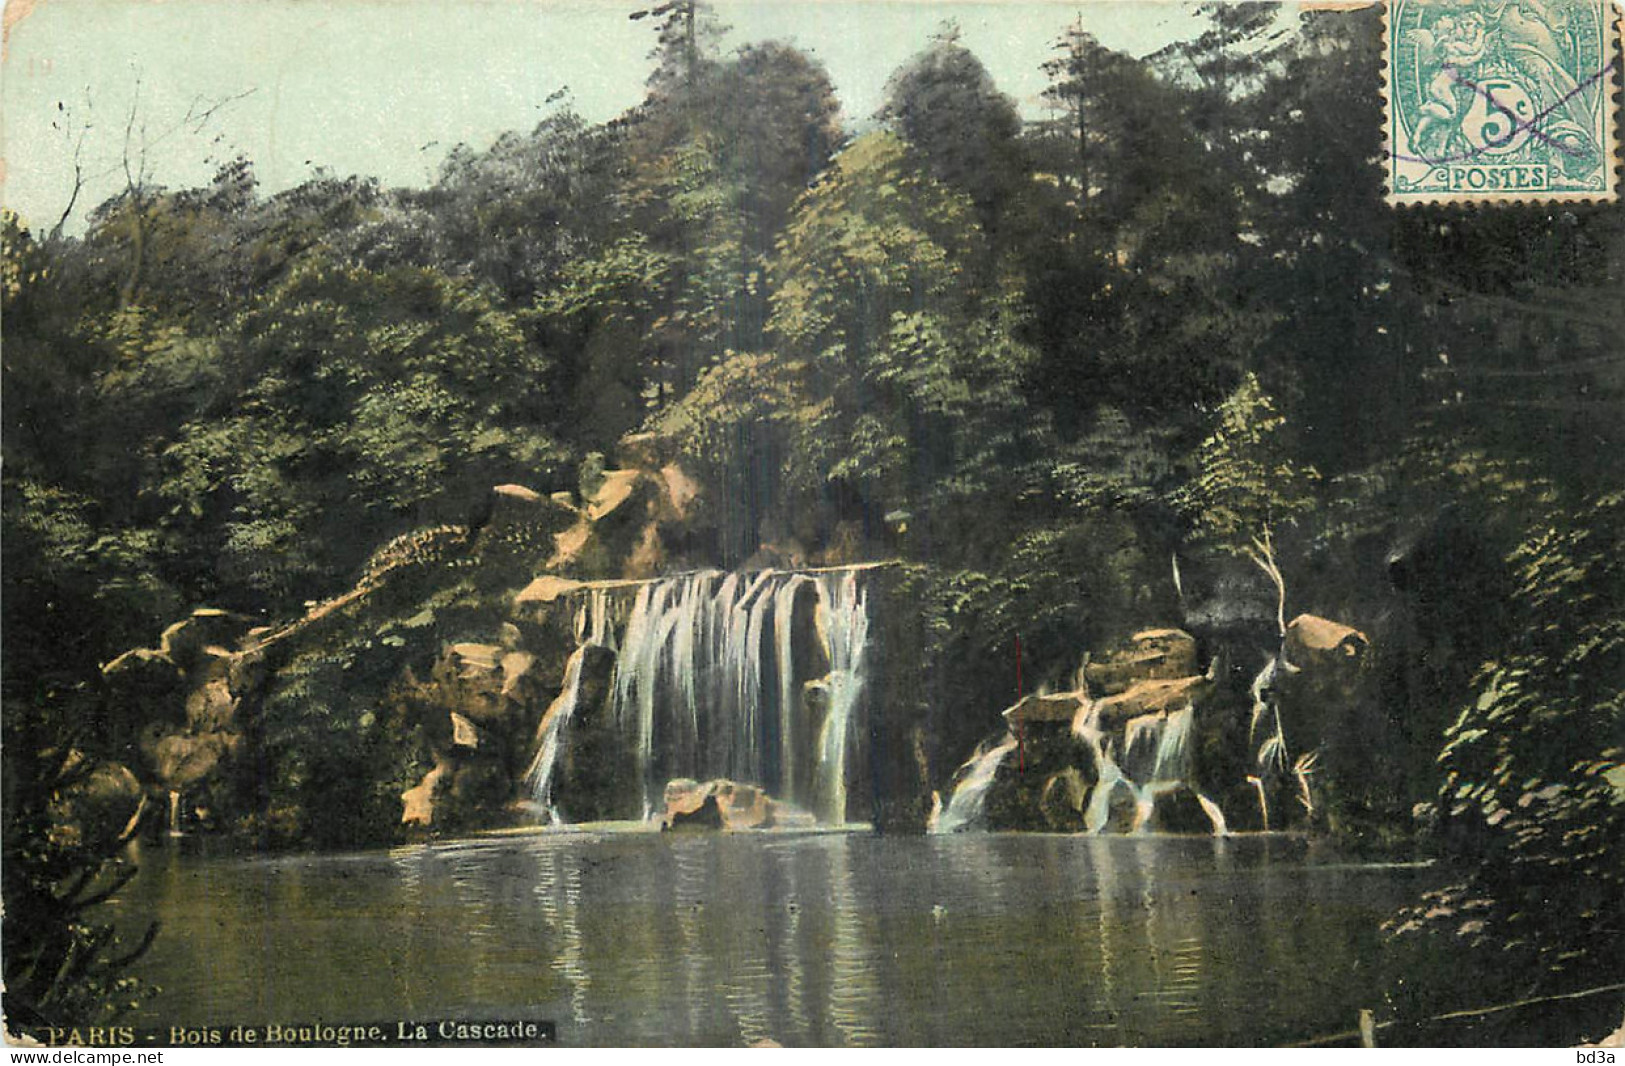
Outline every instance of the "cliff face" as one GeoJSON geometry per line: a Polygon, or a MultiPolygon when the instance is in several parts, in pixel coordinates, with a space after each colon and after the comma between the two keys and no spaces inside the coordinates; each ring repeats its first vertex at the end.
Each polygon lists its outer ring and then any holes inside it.
{"type": "Polygon", "coordinates": [[[241,832],[271,843],[354,843],[392,838],[400,825],[441,829],[488,824],[503,817],[528,758],[540,714],[559,687],[572,642],[569,599],[548,594],[549,584],[645,577],[688,562],[671,544],[694,540],[684,521],[698,488],[673,464],[606,471],[585,497],[545,496],[513,483],[493,487],[483,515],[469,526],[439,526],[405,535],[377,550],[354,586],[289,621],[267,626],[217,610],[201,609],[164,631],[156,647],[131,650],[103,667],[104,681],[130,724],[122,761],[152,797],[148,818],[158,819],[176,793],[176,828],[241,832]]]}

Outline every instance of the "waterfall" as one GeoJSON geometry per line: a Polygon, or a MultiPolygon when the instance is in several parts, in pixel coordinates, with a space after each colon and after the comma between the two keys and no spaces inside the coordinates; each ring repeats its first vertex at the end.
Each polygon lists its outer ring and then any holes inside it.
{"type": "MultiPolygon", "coordinates": [[[[796,743],[798,713],[801,709],[796,690],[796,678],[793,670],[780,668],[779,672],[779,740],[781,773],[780,792],[786,796],[796,793],[796,755],[800,748],[796,743]]],[[[774,619],[776,664],[791,663],[793,656],[794,600],[799,588],[807,579],[798,575],[785,582],[774,594],[772,608],[774,619]]]]}
{"type": "Polygon", "coordinates": [[[995,779],[998,768],[1018,745],[1018,739],[1013,735],[1007,735],[1002,743],[977,753],[957,773],[959,780],[946,806],[934,813],[927,830],[933,833],[946,833],[958,831],[973,824],[981,817],[987,793],[995,779]]]}
{"type": "MultiPolygon", "coordinates": [[[[764,788],[779,799],[814,811],[825,822],[846,821],[849,778],[862,763],[854,757],[862,736],[867,687],[868,597],[858,569],[805,572],[767,571],[749,574],[703,571],[652,581],[639,588],[620,637],[608,719],[635,755],[645,817],[660,808],[665,782],[675,778],[725,777],[764,788]],[[807,699],[809,687],[824,694],[821,706],[807,699]]],[[[531,781],[532,795],[544,805],[553,756],[579,695],[580,671],[567,668],[564,690],[545,718],[531,781]]],[[[577,614],[577,641],[616,647],[616,632],[601,601],[577,614]]]]}
{"type": "Polygon", "coordinates": [[[544,713],[538,726],[536,752],[524,775],[525,787],[535,808],[548,814],[550,825],[564,824],[563,814],[552,802],[552,784],[560,746],[566,728],[576,712],[580,701],[584,663],[589,647],[614,647],[607,590],[595,587],[579,605],[573,620],[573,630],[577,646],[567,660],[560,692],[544,713]]]}
{"type": "Polygon", "coordinates": [[[1130,720],[1122,726],[1121,751],[1100,723],[1098,708],[1091,703],[1074,726],[1074,735],[1092,745],[1099,777],[1091,792],[1084,816],[1086,830],[1095,834],[1105,829],[1110,819],[1112,797],[1119,788],[1126,790],[1136,808],[1130,832],[1141,832],[1149,826],[1159,799],[1182,788],[1187,788],[1209,821],[1214,835],[1227,835],[1228,828],[1221,808],[1196,788],[1191,746],[1196,724],[1195,710],[1188,706],[1174,712],[1143,715],[1130,720]]]}
{"type": "Polygon", "coordinates": [[[168,794],[169,803],[168,808],[168,836],[177,837],[183,835],[180,826],[181,794],[178,790],[170,790],[168,794]]]}
{"type": "Polygon", "coordinates": [[[526,786],[537,809],[547,811],[554,825],[561,821],[552,803],[551,791],[553,773],[564,728],[575,713],[580,695],[583,664],[589,645],[582,643],[571,655],[567,662],[561,692],[544,714],[539,726],[538,750],[525,776],[526,786]]]}
{"type": "Polygon", "coordinates": [[[832,821],[845,821],[847,804],[846,781],[846,756],[854,737],[854,716],[860,709],[866,679],[865,663],[869,624],[866,595],[858,586],[857,573],[849,572],[843,575],[825,574],[818,578],[819,631],[824,634],[830,663],[825,717],[817,749],[822,774],[820,784],[821,805],[818,814],[832,821]]]}

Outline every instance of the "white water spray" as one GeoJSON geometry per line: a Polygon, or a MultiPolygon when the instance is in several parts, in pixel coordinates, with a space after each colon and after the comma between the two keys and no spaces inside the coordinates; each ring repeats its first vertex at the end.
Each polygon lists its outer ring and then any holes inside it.
{"type": "MultiPolygon", "coordinates": [[[[761,787],[783,800],[816,812],[823,822],[845,822],[849,783],[862,737],[867,685],[868,599],[858,569],[811,572],[765,571],[751,575],[704,571],[654,581],[640,588],[626,622],[610,696],[610,719],[635,751],[645,811],[660,809],[665,782],[676,777],[705,778],[722,776],[761,787]],[[803,630],[814,623],[825,653],[818,662],[806,662],[803,630]],[[828,693],[820,715],[803,700],[806,688],[816,683],[828,693]],[[798,613],[810,589],[813,612],[798,613]]],[[[608,646],[614,641],[614,628],[598,631],[596,608],[576,628],[608,646]]],[[[560,713],[557,724],[562,732],[568,717],[560,713]]],[[[548,749],[544,734],[537,759],[548,749]]]]}
{"type": "Polygon", "coordinates": [[[968,827],[980,820],[985,804],[986,794],[993,783],[1000,765],[1018,746],[1017,737],[1008,734],[1003,742],[972,757],[961,771],[962,775],[946,806],[935,812],[927,831],[934,833],[946,833],[958,831],[968,827]]]}

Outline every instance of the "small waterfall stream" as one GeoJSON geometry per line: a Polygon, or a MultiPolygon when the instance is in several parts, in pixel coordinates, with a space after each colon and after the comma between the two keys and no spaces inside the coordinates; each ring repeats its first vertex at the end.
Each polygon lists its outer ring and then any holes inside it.
{"type": "Polygon", "coordinates": [[[573,716],[579,702],[583,663],[589,644],[579,645],[567,661],[563,685],[559,695],[544,714],[539,727],[540,740],[537,753],[525,775],[526,785],[538,810],[546,811],[551,824],[561,824],[562,816],[552,802],[552,779],[563,731],[573,716]]]}
{"type": "MultiPolygon", "coordinates": [[[[1228,829],[1222,809],[1196,787],[1192,748],[1197,714],[1189,705],[1174,712],[1140,715],[1111,731],[1102,726],[1098,704],[1086,700],[1072,727],[1072,734],[1092,750],[1096,777],[1082,811],[1086,831],[1099,834],[1111,823],[1113,800],[1121,788],[1135,809],[1128,831],[1139,832],[1149,829],[1159,800],[1181,790],[1188,791],[1207,819],[1214,835],[1227,835],[1228,829]]],[[[1008,734],[996,745],[985,744],[957,771],[954,788],[946,804],[933,814],[928,827],[933,832],[954,832],[980,824],[989,791],[995,784],[1001,766],[1018,745],[1017,737],[1008,734]]]]}
{"type": "Polygon", "coordinates": [[[553,810],[556,763],[581,695],[585,649],[594,645],[619,651],[609,691],[609,719],[635,755],[645,818],[658,809],[667,780],[724,777],[765,788],[773,796],[809,810],[826,824],[848,821],[848,792],[866,716],[869,605],[861,568],[822,571],[737,573],[701,570],[639,585],[628,613],[620,600],[624,628],[617,637],[616,607],[608,590],[594,587],[578,609],[575,628],[578,647],[567,663],[563,687],[538,726],[537,752],[526,777],[530,796],[540,808],[553,810]]]}
{"type": "Polygon", "coordinates": [[[980,818],[985,805],[986,793],[993,783],[1000,765],[1018,747],[1018,739],[1010,734],[1003,742],[977,754],[967,764],[946,806],[934,813],[927,829],[933,833],[955,832],[974,825],[980,818]]]}
{"type": "Polygon", "coordinates": [[[1112,796],[1120,788],[1127,790],[1136,808],[1129,832],[1142,832],[1149,828],[1159,798],[1183,788],[1188,789],[1209,821],[1213,835],[1227,835],[1228,828],[1221,808],[1196,787],[1191,745],[1196,723],[1196,712],[1188,706],[1174,712],[1140,716],[1123,724],[1121,751],[1101,727],[1093,706],[1073,732],[1094,747],[1099,778],[1091,793],[1085,812],[1085,826],[1090,833],[1102,832],[1110,821],[1112,796]]]}
{"type": "Polygon", "coordinates": [[[552,801],[553,776],[564,731],[575,714],[580,700],[584,661],[590,647],[613,647],[613,633],[610,627],[607,591],[594,588],[575,613],[573,630],[578,645],[567,661],[560,693],[544,713],[538,727],[537,751],[524,776],[525,785],[537,810],[546,812],[551,825],[563,824],[563,815],[552,801]]]}

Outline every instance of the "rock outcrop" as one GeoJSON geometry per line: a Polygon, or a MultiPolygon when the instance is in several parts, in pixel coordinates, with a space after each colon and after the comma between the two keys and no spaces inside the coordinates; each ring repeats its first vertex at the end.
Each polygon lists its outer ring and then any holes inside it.
{"type": "Polygon", "coordinates": [[[1278,829],[1303,823],[1317,824],[1325,812],[1317,777],[1323,773],[1323,753],[1340,745],[1361,745],[1366,739],[1349,730],[1345,711],[1359,703],[1358,684],[1371,641],[1362,633],[1346,624],[1304,613],[1287,624],[1279,653],[1269,660],[1252,682],[1249,736],[1249,777],[1254,803],[1248,805],[1244,825],[1278,829]]]}
{"type": "MultiPolygon", "coordinates": [[[[950,783],[949,810],[954,810],[953,789],[987,788],[980,818],[987,827],[1060,831],[1158,829],[1207,832],[1224,829],[1223,816],[1200,790],[1198,723],[1216,690],[1217,662],[1198,674],[1195,638],[1178,629],[1143,630],[1083,669],[1084,688],[1068,692],[1029,695],[1005,711],[1007,740],[987,742],[950,783]],[[999,758],[987,781],[990,756],[999,758]]],[[[938,818],[939,827],[958,823],[964,816],[962,809],[953,819],[938,818]]]]}
{"type": "Polygon", "coordinates": [[[1148,682],[1190,678],[1198,674],[1196,641],[1190,634],[1178,629],[1151,629],[1134,634],[1126,646],[1109,654],[1101,660],[1086,664],[1084,674],[1089,690],[1108,697],[1124,693],[1132,687],[1148,682]]]}
{"type": "Polygon", "coordinates": [[[55,845],[105,855],[136,831],[147,804],[141,784],[129,769],[118,763],[90,761],[82,752],[74,751],[68,754],[65,770],[69,783],[54,796],[48,808],[50,820],[48,835],[55,845]]]}
{"type": "Polygon", "coordinates": [[[664,794],[665,809],[660,819],[662,830],[758,830],[780,828],[807,828],[816,824],[816,820],[810,813],[773,798],[759,787],[721,779],[701,783],[690,779],[677,779],[666,783],[664,794]]]}
{"type": "MultiPolygon", "coordinates": [[[[133,649],[103,668],[114,700],[128,709],[130,765],[151,801],[167,804],[170,791],[185,794],[184,810],[206,793],[222,822],[303,835],[311,822],[299,815],[320,789],[307,784],[286,789],[265,745],[286,744],[303,708],[313,701],[346,718],[345,729],[356,738],[387,729],[394,751],[370,740],[348,742],[346,772],[413,782],[398,793],[401,823],[440,830],[499,821],[515,792],[541,712],[557,693],[571,640],[569,592],[585,581],[639,576],[672,563],[661,530],[690,513],[700,488],[667,456],[656,464],[606,472],[580,500],[514,483],[496,485],[469,526],[441,526],[405,534],[376,551],[354,587],[277,626],[206,607],[164,630],[156,647],[133,649]]],[[[374,812],[356,811],[350,820],[375,818],[374,812]]],[[[369,839],[388,835],[375,827],[369,839]]]]}
{"type": "MultiPolygon", "coordinates": [[[[162,631],[157,648],[138,648],[119,656],[102,669],[111,697],[126,712],[125,722],[134,730],[129,759],[131,768],[119,766],[119,775],[137,783],[138,793],[161,809],[180,802],[170,795],[200,797],[231,775],[244,749],[248,724],[242,711],[245,696],[263,679],[259,653],[244,646],[254,620],[218,609],[202,608],[162,631]]],[[[195,815],[199,804],[189,802],[185,809],[195,815]]]]}

